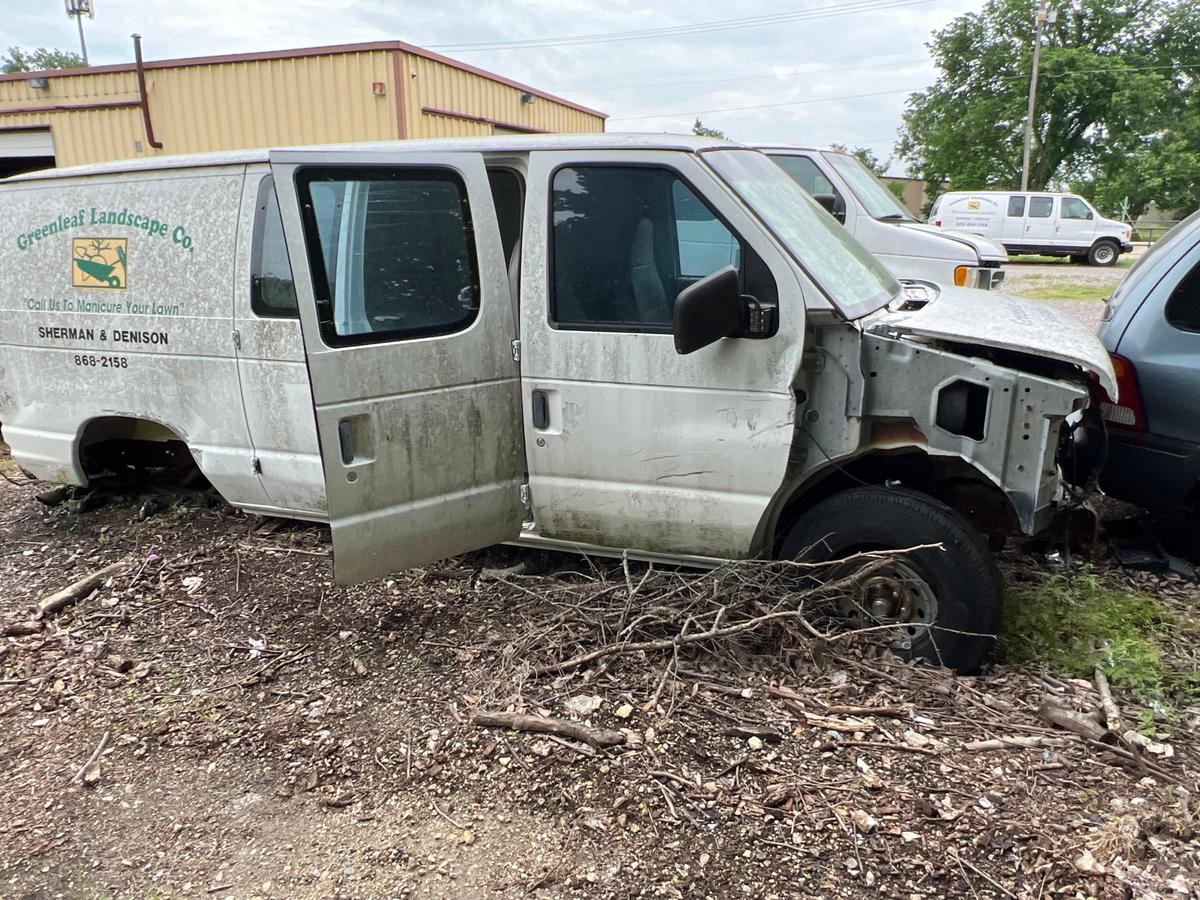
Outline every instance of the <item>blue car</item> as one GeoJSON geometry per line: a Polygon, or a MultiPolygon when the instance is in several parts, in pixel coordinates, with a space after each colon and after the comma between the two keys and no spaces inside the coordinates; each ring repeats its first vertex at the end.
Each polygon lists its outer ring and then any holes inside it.
{"type": "MultiPolygon", "coordinates": [[[[1106,307],[1099,335],[1113,362],[1118,384],[1118,397],[1101,396],[1099,410],[1107,440],[1099,442],[1106,449],[1097,455],[1103,462],[1098,482],[1106,494],[1144,507],[1172,526],[1166,530],[1176,551],[1200,563],[1200,214],[1199,210],[1173,228],[1143,256],[1118,286],[1106,307]]],[[[1091,429],[1092,447],[1097,446],[1095,430],[1091,429]]]]}

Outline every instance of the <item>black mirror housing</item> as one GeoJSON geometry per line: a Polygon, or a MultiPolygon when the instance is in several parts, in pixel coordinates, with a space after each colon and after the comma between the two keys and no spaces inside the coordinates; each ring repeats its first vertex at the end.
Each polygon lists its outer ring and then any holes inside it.
{"type": "Polygon", "coordinates": [[[834,194],[815,194],[811,196],[816,202],[843,224],[845,223],[845,206],[840,197],[834,194]]]}
{"type": "Polygon", "coordinates": [[[673,333],[676,352],[681,355],[689,354],[723,338],[741,334],[743,322],[743,302],[740,292],[738,273],[734,266],[726,266],[682,290],[675,301],[673,312],[673,333]]]}

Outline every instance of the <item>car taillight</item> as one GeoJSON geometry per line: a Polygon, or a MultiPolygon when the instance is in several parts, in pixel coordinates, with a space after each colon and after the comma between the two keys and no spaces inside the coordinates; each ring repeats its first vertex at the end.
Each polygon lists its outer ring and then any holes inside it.
{"type": "Polygon", "coordinates": [[[1100,389],[1100,411],[1103,419],[1111,425],[1137,431],[1145,431],[1146,425],[1144,411],[1141,401],[1136,369],[1132,362],[1117,354],[1109,353],[1117,380],[1118,398],[1111,398],[1104,389],[1100,389]]]}
{"type": "Polygon", "coordinates": [[[942,225],[942,220],[938,219],[933,222],[933,223],[935,227],[941,227],[942,225]]]}

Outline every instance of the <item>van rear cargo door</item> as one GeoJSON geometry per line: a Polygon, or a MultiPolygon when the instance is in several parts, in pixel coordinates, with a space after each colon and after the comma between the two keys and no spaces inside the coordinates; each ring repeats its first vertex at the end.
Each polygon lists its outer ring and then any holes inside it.
{"type": "Polygon", "coordinates": [[[523,515],[520,490],[524,470],[518,368],[511,341],[515,328],[499,231],[482,157],[475,153],[424,154],[301,150],[270,154],[299,301],[301,324],[312,385],[334,543],[336,581],[348,584],[518,537],[523,515]]]}

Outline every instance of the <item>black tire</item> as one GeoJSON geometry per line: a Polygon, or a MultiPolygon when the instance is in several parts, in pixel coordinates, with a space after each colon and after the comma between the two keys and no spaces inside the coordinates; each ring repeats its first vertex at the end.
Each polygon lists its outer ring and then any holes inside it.
{"type": "Polygon", "coordinates": [[[863,550],[898,549],[940,542],[946,550],[928,549],[906,554],[900,562],[923,581],[935,599],[936,616],[928,626],[923,619],[915,626],[908,626],[909,647],[893,647],[899,655],[949,667],[965,675],[977,671],[993,647],[1002,627],[1003,592],[1001,575],[981,536],[958,513],[936,499],[909,489],[868,486],[847,490],[822,501],[804,513],[791,527],[781,547],[784,558],[814,561],[834,560],[863,550]]]}
{"type": "Polygon", "coordinates": [[[1109,267],[1116,264],[1120,255],[1120,247],[1112,241],[1102,240],[1096,242],[1090,249],[1087,256],[1087,260],[1090,265],[1104,267],[1109,267]]]}

